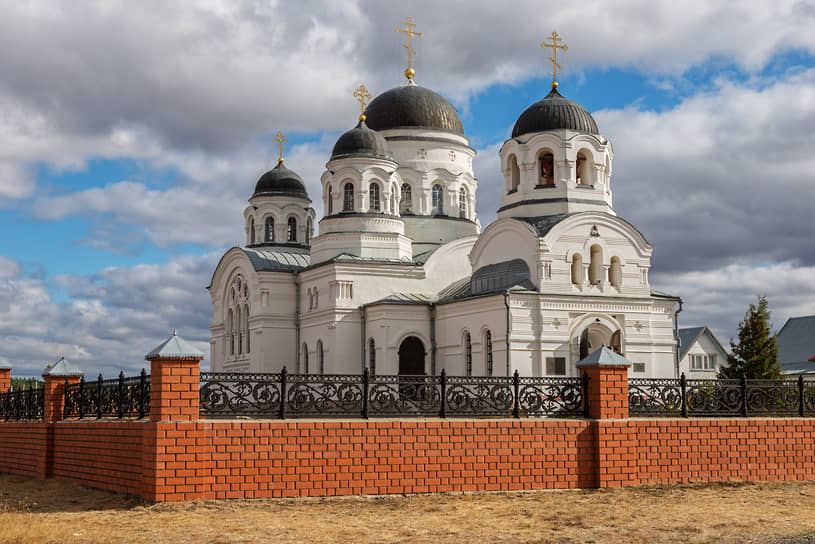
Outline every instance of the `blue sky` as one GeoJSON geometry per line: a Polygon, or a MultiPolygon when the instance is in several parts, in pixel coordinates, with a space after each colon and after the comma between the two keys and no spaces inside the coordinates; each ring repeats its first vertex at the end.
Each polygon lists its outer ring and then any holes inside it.
{"type": "MultiPolygon", "coordinates": [[[[205,287],[222,251],[242,241],[242,210],[258,176],[273,165],[276,152],[269,140],[280,129],[288,135],[287,164],[304,176],[319,216],[318,180],[336,136],[355,123],[358,107],[350,92],[363,82],[375,95],[403,82],[404,56],[395,28],[406,15],[399,6],[372,2],[322,3],[163,3],[150,9],[123,2],[107,9],[91,1],[58,8],[35,2],[27,9],[8,2],[0,29],[0,256],[0,353],[22,374],[36,374],[63,355],[93,374],[136,371],[144,355],[174,328],[207,352],[210,303],[205,287]]],[[[691,3],[683,10],[664,2],[630,2],[586,2],[579,12],[556,3],[543,3],[546,13],[523,18],[493,13],[489,3],[467,2],[468,20],[461,21],[462,2],[432,4],[440,14],[425,22],[423,1],[410,7],[423,35],[418,50],[416,81],[448,97],[459,109],[467,136],[478,153],[474,166],[479,182],[477,211],[483,225],[494,219],[500,192],[497,150],[522,110],[549,92],[550,68],[540,42],[556,28],[570,48],[561,59],[560,92],[588,108],[616,149],[612,184],[617,212],[640,228],[654,246],[652,286],[684,298],[682,326],[708,324],[725,344],[756,295],[767,294],[777,330],[792,315],[815,314],[815,253],[807,221],[815,193],[810,135],[815,117],[815,38],[810,37],[815,10],[809,2],[765,4],[691,3]],[[471,31],[489,23],[490,34],[471,31]]],[[[520,2],[517,10],[540,8],[541,2],[520,2]]]]}

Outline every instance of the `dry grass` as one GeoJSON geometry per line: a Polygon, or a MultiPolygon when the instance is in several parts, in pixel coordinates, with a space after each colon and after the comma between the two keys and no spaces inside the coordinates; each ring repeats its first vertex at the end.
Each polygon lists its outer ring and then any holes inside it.
{"type": "Polygon", "coordinates": [[[84,488],[72,484],[0,474],[0,542],[22,543],[63,542],[128,542],[227,543],[250,542],[492,542],[515,543],[763,543],[815,533],[815,482],[795,483],[692,485],[645,487],[629,489],[515,493],[495,493],[313,499],[229,501],[194,501],[182,503],[146,504],[137,499],[84,488]]]}

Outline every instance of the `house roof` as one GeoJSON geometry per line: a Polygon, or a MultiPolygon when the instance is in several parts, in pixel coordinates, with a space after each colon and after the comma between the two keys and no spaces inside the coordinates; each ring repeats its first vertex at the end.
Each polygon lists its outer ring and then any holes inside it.
{"type": "Polygon", "coordinates": [[[811,374],[815,373],[815,363],[811,362],[815,348],[815,315],[789,318],[777,335],[778,358],[783,373],[796,374],[804,373],[811,374]]]}
{"type": "Polygon", "coordinates": [[[727,352],[706,325],[700,327],[682,328],[677,330],[680,342],[680,354],[679,358],[682,359],[690,348],[697,340],[701,335],[706,334],[709,338],[720,351],[723,357],[727,358],[727,352]]]}

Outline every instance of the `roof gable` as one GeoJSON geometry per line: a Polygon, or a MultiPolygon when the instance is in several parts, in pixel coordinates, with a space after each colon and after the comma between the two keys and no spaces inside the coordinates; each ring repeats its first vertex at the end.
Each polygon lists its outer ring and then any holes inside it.
{"type": "Polygon", "coordinates": [[[789,318],[777,335],[778,355],[779,362],[783,364],[806,362],[815,352],[815,315],[789,318]]]}

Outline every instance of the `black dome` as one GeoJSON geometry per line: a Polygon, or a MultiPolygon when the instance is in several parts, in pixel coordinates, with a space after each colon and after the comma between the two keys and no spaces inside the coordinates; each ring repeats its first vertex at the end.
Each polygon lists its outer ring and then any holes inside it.
{"type": "Polygon", "coordinates": [[[376,131],[372,130],[366,125],[365,121],[361,120],[356,127],[342,134],[335,144],[332,151],[331,160],[352,156],[361,156],[391,159],[391,154],[386,141],[384,137],[376,131]]]}
{"type": "Polygon", "coordinates": [[[426,128],[442,130],[462,135],[464,134],[461,122],[454,106],[440,95],[429,89],[409,83],[405,85],[391,89],[379,95],[368,105],[365,113],[367,124],[371,129],[378,131],[399,128],[426,128]]]}
{"type": "Polygon", "coordinates": [[[262,196],[287,196],[304,198],[310,201],[303,180],[294,172],[285,167],[281,160],[276,167],[262,175],[256,185],[254,193],[251,197],[262,196]]]}
{"type": "Polygon", "coordinates": [[[526,109],[517,120],[512,132],[512,137],[530,133],[561,129],[565,129],[594,134],[600,134],[596,123],[589,113],[580,105],[563,97],[555,88],[543,99],[533,104],[526,109]]]}

